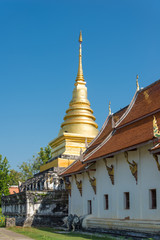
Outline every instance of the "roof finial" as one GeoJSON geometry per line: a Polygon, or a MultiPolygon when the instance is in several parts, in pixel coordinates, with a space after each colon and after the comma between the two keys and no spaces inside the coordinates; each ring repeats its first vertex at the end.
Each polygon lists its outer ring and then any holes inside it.
{"type": "Polygon", "coordinates": [[[109,102],[109,115],[111,115],[111,102],[109,102]]]}
{"type": "Polygon", "coordinates": [[[136,79],[137,91],[139,91],[139,85],[138,80],[139,76],[137,74],[136,79]]]}
{"type": "Polygon", "coordinates": [[[76,82],[82,82],[83,81],[84,82],[83,72],[82,65],[82,50],[81,46],[82,42],[82,33],[80,30],[79,41],[80,44],[79,49],[79,64],[78,71],[77,75],[76,82]]]}

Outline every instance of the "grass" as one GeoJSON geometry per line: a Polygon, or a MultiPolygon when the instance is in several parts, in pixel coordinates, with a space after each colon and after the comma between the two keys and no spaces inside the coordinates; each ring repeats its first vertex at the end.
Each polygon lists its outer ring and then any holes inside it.
{"type": "Polygon", "coordinates": [[[22,234],[36,240],[91,240],[89,239],[96,240],[114,240],[117,238],[109,236],[108,237],[105,233],[104,235],[100,234],[92,234],[86,235],[88,234],[82,234],[74,232],[68,233],[62,232],[62,231],[58,233],[58,231],[52,228],[41,228],[29,228],[17,227],[13,227],[15,228],[10,228],[8,229],[18,233],[22,234]]]}

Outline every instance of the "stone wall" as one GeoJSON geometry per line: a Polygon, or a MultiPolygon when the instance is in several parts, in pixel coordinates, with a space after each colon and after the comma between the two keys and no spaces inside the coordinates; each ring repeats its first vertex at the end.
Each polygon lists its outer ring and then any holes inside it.
{"type": "Polygon", "coordinates": [[[60,225],[64,222],[62,220],[68,213],[68,193],[64,190],[56,190],[52,191],[28,191],[20,192],[20,193],[2,197],[2,213],[6,216],[11,217],[15,217],[16,221],[16,225],[23,226],[35,226],[39,225],[44,226],[53,226],[60,225]]]}

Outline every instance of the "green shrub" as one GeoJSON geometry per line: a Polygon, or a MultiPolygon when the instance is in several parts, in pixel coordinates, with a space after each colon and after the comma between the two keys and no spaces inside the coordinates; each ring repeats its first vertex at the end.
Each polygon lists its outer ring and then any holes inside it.
{"type": "Polygon", "coordinates": [[[5,216],[4,215],[0,215],[0,227],[5,227],[5,216]]]}

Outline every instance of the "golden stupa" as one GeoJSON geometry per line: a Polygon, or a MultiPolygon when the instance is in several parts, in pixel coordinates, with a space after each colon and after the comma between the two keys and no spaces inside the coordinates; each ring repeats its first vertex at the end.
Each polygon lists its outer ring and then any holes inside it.
{"type": "Polygon", "coordinates": [[[87,90],[86,83],[83,76],[82,61],[82,34],[80,31],[79,42],[79,63],[77,77],[75,81],[72,99],[70,102],[69,107],[64,118],[64,122],[61,124],[61,128],[59,132],[58,137],[53,140],[49,143],[52,149],[52,160],[45,164],[41,166],[40,171],[44,171],[51,168],[56,167],[66,167],[70,165],[74,161],[75,161],[80,154],[80,152],[86,150],[86,145],[94,139],[98,133],[98,126],[95,121],[95,118],[93,114],[93,110],[91,109],[89,100],[87,98],[87,90]]]}

